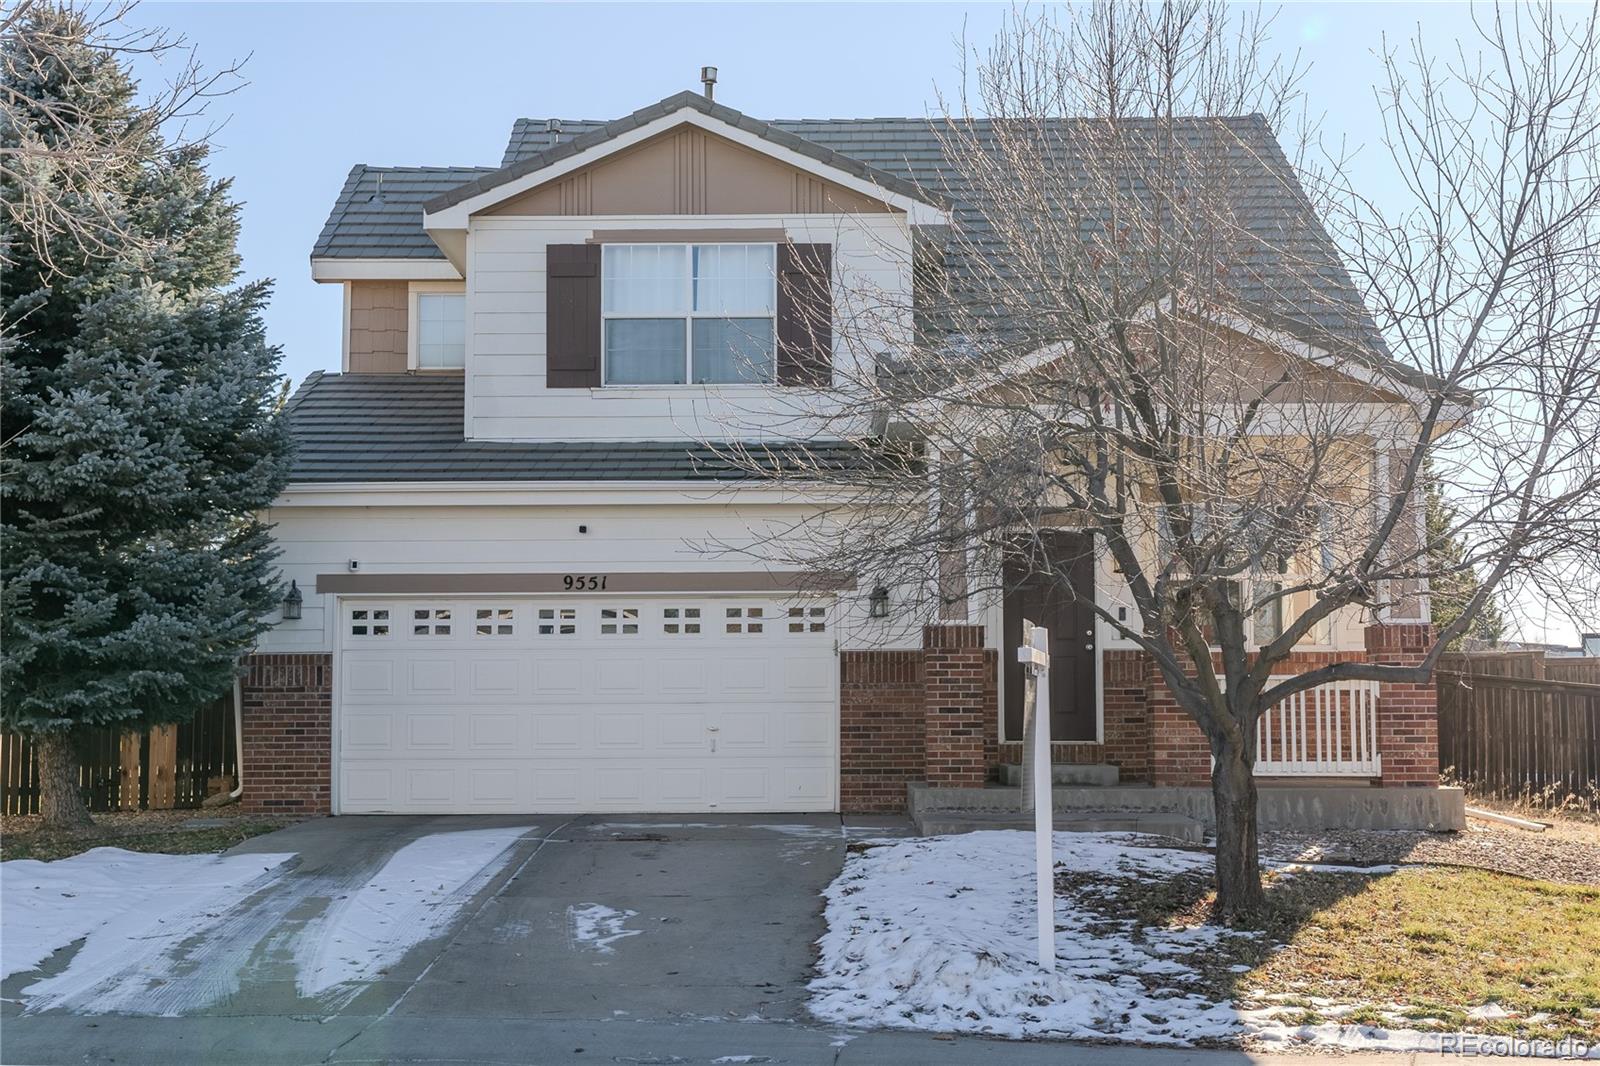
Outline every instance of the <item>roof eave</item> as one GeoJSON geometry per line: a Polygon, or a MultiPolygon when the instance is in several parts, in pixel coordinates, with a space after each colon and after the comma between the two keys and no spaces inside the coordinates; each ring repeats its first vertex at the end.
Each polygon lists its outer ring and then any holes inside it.
{"type": "Polygon", "coordinates": [[[874,198],[906,212],[911,226],[951,225],[953,205],[913,184],[822,147],[692,93],[683,93],[547,150],[437,196],[423,205],[424,227],[427,231],[466,230],[469,216],[678,125],[692,124],[874,198]]]}

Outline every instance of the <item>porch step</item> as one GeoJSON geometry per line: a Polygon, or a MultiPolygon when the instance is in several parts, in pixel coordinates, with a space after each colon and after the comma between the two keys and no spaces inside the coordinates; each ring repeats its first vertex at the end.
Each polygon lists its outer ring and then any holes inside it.
{"type": "MultiPolygon", "coordinates": [[[[1460,788],[1384,788],[1365,785],[1279,786],[1264,784],[1259,787],[1259,820],[1262,829],[1322,830],[1327,829],[1402,829],[1459,830],[1465,827],[1464,796],[1460,788]]],[[[1209,788],[1121,784],[1114,786],[1054,786],[1052,807],[1058,818],[1064,814],[1127,817],[1176,814],[1210,828],[1215,822],[1209,788]]],[[[1019,788],[996,785],[968,788],[944,788],[913,782],[908,784],[907,807],[912,819],[920,825],[926,817],[956,814],[984,818],[1021,818],[1019,788]]]]}
{"type": "MultiPolygon", "coordinates": [[[[1205,828],[1201,822],[1185,815],[1153,812],[1115,812],[1070,811],[1053,813],[1053,828],[1059,832],[1128,832],[1158,835],[1196,844],[1204,843],[1205,828]]],[[[932,809],[920,812],[914,817],[919,833],[926,836],[1006,829],[1033,830],[1034,818],[1014,811],[988,810],[944,810],[932,809]]]]}
{"type": "MultiPolygon", "coordinates": [[[[1052,785],[1098,786],[1107,787],[1119,785],[1119,768],[1109,764],[1063,764],[1052,764],[1052,785]]],[[[999,768],[999,779],[1002,784],[1015,787],[1020,786],[1022,779],[1022,768],[1020,764],[1002,764],[999,768]]]]}

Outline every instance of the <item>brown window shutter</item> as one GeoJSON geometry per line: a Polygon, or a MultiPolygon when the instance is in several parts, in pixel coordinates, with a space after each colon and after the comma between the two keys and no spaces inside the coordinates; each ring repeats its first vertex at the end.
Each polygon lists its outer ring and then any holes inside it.
{"type": "Polygon", "coordinates": [[[832,382],[832,321],[831,244],[783,244],[778,246],[777,349],[777,378],[780,385],[826,386],[832,382]]]}
{"type": "Polygon", "coordinates": [[[601,244],[551,245],[547,247],[546,383],[549,388],[580,388],[601,386],[601,244]]]}

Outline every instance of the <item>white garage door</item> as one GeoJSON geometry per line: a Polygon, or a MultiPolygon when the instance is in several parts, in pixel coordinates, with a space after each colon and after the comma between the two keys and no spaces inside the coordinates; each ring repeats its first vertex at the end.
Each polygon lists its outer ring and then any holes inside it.
{"type": "Polygon", "coordinates": [[[342,601],[337,754],[338,805],[342,813],[810,811],[837,809],[837,662],[828,607],[749,597],[639,597],[627,598],[428,598],[342,601]]]}

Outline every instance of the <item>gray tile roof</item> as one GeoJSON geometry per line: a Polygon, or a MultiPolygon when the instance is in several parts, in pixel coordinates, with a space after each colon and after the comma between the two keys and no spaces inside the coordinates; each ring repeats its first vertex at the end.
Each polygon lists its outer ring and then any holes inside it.
{"type": "MultiPolygon", "coordinates": [[[[370,257],[443,258],[421,227],[423,205],[443,206],[565,157],[682,106],[694,106],[774,141],[898,190],[954,206],[955,221],[980,252],[992,247],[985,269],[1004,269],[998,242],[988,242],[983,205],[975,202],[959,161],[947,157],[938,119],[914,118],[757,120],[685,92],[616,121],[521,119],[514,124],[500,167],[406,168],[357,167],[352,170],[313,252],[314,257],[370,257]]],[[[1236,210],[1253,242],[1238,251],[1233,281],[1237,297],[1261,319],[1322,346],[1332,346],[1337,338],[1360,338],[1379,351],[1384,350],[1339,255],[1263,117],[1251,116],[1189,121],[1184,131],[1194,147],[1212,149],[1236,168],[1236,210]]],[[[981,142],[993,127],[980,119],[973,127],[981,142]]],[[[1063,157],[1062,166],[1070,171],[1074,160],[1063,157]]]]}
{"type": "Polygon", "coordinates": [[[358,164],[351,169],[311,253],[313,258],[397,258],[444,259],[443,253],[422,228],[422,203],[448,190],[492,172],[493,167],[377,167],[358,164]]]}
{"type": "MultiPolygon", "coordinates": [[[[463,379],[460,375],[334,374],[318,372],[305,380],[284,409],[295,448],[290,480],[292,484],[431,481],[673,481],[718,482],[750,478],[749,469],[706,445],[646,442],[489,443],[463,439],[463,379]]],[[[747,446],[747,454],[759,454],[764,465],[803,463],[854,467],[871,461],[871,455],[847,441],[807,445],[747,446]]]]}

